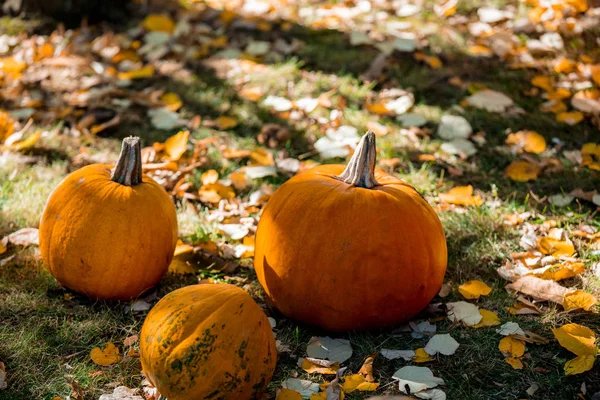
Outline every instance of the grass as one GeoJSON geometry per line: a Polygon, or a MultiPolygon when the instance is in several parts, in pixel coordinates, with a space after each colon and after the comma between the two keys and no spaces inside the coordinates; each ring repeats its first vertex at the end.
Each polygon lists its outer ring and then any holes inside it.
{"type": "MultiPolygon", "coordinates": [[[[518,248],[519,230],[502,224],[508,213],[535,210],[547,219],[556,219],[569,230],[582,223],[600,226],[590,208],[573,206],[563,209],[541,207],[529,196],[530,191],[541,197],[581,187],[588,191],[598,186],[598,172],[569,168],[529,183],[514,183],[503,176],[503,170],[513,157],[502,150],[506,130],[535,129],[549,141],[558,137],[569,148],[580,148],[592,126],[587,122],[574,127],[557,124],[551,116],[536,111],[540,101],[521,94],[532,73],[509,70],[497,60],[481,62],[456,51],[441,55],[445,68],[432,71],[405,55],[396,55],[387,74],[396,85],[413,91],[417,102],[416,111],[428,117],[433,132],[441,114],[456,111],[456,106],[468,93],[447,83],[452,75],[508,93],[528,114],[510,117],[466,108],[463,113],[476,130],[485,131],[488,144],[468,161],[452,160],[466,172],[461,176],[449,176],[440,165],[410,161],[411,150],[436,150],[441,142],[434,137],[422,140],[422,149],[409,142],[395,119],[383,117],[379,121],[391,129],[387,136],[379,138],[380,158],[399,158],[399,165],[390,171],[415,186],[434,204],[436,195],[457,184],[473,184],[487,200],[502,199],[497,207],[488,206],[439,214],[446,232],[450,257],[446,280],[455,286],[470,279],[482,279],[493,287],[492,295],[479,301],[479,306],[498,312],[502,322],[517,321],[522,327],[552,339],[551,328],[573,320],[600,332],[598,314],[565,314],[556,310],[543,317],[511,316],[506,310],[515,300],[503,290],[504,283],[494,271],[518,248]]],[[[126,337],[139,333],[144,315],[128,311],[127,303],[92,302],[59,286],[43,267],[35,248],[11,249],[4,257],[15,254],[16,258],[0,268],[0,360],[7,365],[8,389],[0,393],[2,400],[50,399],[69,396],[74,381],[82,388],[85,398],[95,399],[118,384],[138,388],[142,380],[139,361],[130,357],[111,367],[97,367],[89,358],[90,349],[111,342],[120,345],[126,337]]],[[[438,332],[449,332],[462,345],[454,356],[441,356],[427,366],[445,380],[448,399],[574,399],[585,381],[589,392],[600,391],[600,368],[579,376],[565,377],[562,367],[573,356],[553,342],[547,345],[527,345],[526,368],[517,372],[505,363],[497,347],[500,337],[493,328],[471,329],[453,326],[445,318],[437,322],[438,332]],[[541,387],[536,394],[527,397],[526,390],[535,382],[541,387]]],[[[291,84],[295,97],[314,96],[333,90],[332,103],[347,101],[344,120],[362,131],[374,117],[363,110],[362,103],[382,87],[363,83],[357,78],[373,58],[372,48],[350,48],[346,35],[336,31],[312,31],[297,26],[286,34],[308,43],[298,55],[268,65],[265,70],[246,74],[246,86],[260,86],[268,94],[286,96],[291,84]]],[[[143,119],[127,120],[104,137],[74,137],[53,133],[41,140],[32,155],[40,157],[36,164],[27,164],[7,154],[0,164],[0,237],[24,227],[36,226],[49,193],[71,168],[70,160],[84,146],[90,155],[115,160],[120,138],[139,134],[146,145],[163,140],[175,132],[156,130],[143,119]]],[[[226,114],[244,122],[223,133],[205,127],[191,131],[195,140],[215,136],[230,148],[257,149],[256,137],[263,124],[273,122],[287,126],[293,133],[293,139],[274,152],[320,160],[310,150],[310,142],[324,133],[306,119],[282,120],[257,103],[241,98],[234,84],[206,67],[193,67],[191,82],[161,77],[144,83],[178,93],[184,102],[183,117],[199,115],[208,120],[226,114]]],[[[282,353],[268,392],[273,395],[287,377],[310,378],[295,365],[312,335],[326,335],[323,331],[293,323],[272,310],[268,312],[277,319],[276,338],[291,348],[291,353],[282,353]]],[[[387,331],[343,334],[351,341],[354,353],[347,366],[356,373],[366,357],[383,348],[412,349],[425,345],[426,340],[387,331]]],[[[251,268],[241,267],[233,275],[215,271],[208,266],[192,276],[166,276],[156,289],[158,298],[177,288],[209,278],[240,285],[232,276],[246,278],[251,293],[264,306],[263,294],[251,268]]],[[[193,242],[220,237],[213,224],[206,221],[207,210],[195,213],[187,201],[177,202],[180,238],[193,242]]],[[[399,394],[391,377],[398,368],[412,363],[378,357],[375,363],[375,379],[383,384],[377,394],[399,394]]],[[[211,167],[227,174],[241,166],[235,162],[223,163],[216,148],[210,147],[208,167],[198,169],[189,179],[198,186],[200,175],[211,167]]],[[[570,283],[600,295],[600,280],[589,272],[570,283]]],[[[285,177],[255,182],[255,188],[266,182],[278,186],[285,177]]],[[[449,297],[433,302],[462,300],[455,288],[449,297]]],[[[478,4],[465,1],[464,12],[473,12],[478,4]]],[[[579,253],[596,263],[600,256],[588,255],[582,246],[579,253]]],[[[347,399],[366,399],[369,394],[351,393],[347,399]]],[[[324,382],[324,377],[310,376],[311,381],[324,382]]],[[[315,119],[326,111],[316,110],[315,119]]]]}

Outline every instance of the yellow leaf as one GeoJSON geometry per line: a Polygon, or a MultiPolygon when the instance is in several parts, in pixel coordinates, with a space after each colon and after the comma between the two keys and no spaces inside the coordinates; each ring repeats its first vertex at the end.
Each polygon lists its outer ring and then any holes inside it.
{"type": "Polygon", "coordinates": [[[14,124],[15,122],[11,115],[7,112],[0,110],[0,144],[8,137],[13,134],[14,130],[14,124]]]}
{"type": "Polygon", "coordinates": [[[567,111],[567,107],[565,103],[563,101],[559,100],[550,100],[550,101],[543,103],[539,107],[541,111],[546,112],[551,112],[556,114],[560,113],[565,112],[567,111]]]}
{"type": "Polygon", "coordinates": [[[520,359],[512,357],[508,357],[504,360],[514,369],[522,369],[523,367],[523,365],[520,359]]]}
{"type": "Polygon", "coordinates": [[[285,388],[281,388],[276,400],[302,400],[302,397],[300,393],[294,390],[289,389],[285,388]]]}
{"type": "Polygon", "coordinates": [[[584,119],[584,114],[579,111],[573,111],[571,112],[561,112],[556,115],[556,119],[558,122],[562,122],[567,124],[570,125],[575,125],[579,123],[584,119]]]}
{"type": "Polygon", "coordinates": [[[439,17],[448,17],[454,15],[456,12],[458,4],[458,0],[442,0],[434,5],[434,10],[435,14],[439,17]]]}
{"type": "Polygon", "coordinates": [[[443,67],[442,61],[436,56],[429,56],[425,54],[420,52],[416,52],[413,57],[418,61],[422,61],[429,65],[432,69],[439,69],[443,67]]]}
{"type": "Polygon", "coordinates": [[[160,101],[164,104],[166,108],[172,111],[176,111],[182,107],[183,103],[181,99],[176,93],[172,92],[166,92],[168,93],[164,93],[160,98],[160,101]]]}
{"type": "Polygon", "coordinates": [[[261,98],[263,97],[264,93],[262,89],[263,88],[256,86],[258,87],[246,87],[242,88],[239,92],[239,96],[252,101],[257,101],[261,98]]]}
{"type": "Polygon", "coordinates": [[[553,83],[552,82],[552,78],[547,76],[536,76],[531,79],[531,84],[536,87],[540,88],[548,92],[552,92],[554,89],[553,83]]]}
{"type": "Polygon", "coordinates": [[[600,64],[599,64],[591,67],[591,73],[593,81],[599,86],[600,86],[600,64]]]}
{"type": "Polygon", "coordinates": [[[248,185],[247,181],[247,177],[245,173],[243,172],[232,172],[229,176],[231,183],[235,189],[239,190],[243,190],[247,188],[248,185]]]}
{"type": "Polygon", "coordinates": [[[194,274],[196,270],[189,261],[193,258],[194,254],[193,247],[184,243],[179,239],[176,248],[174,252],[174,256],[169,266],[168,271],[173,274],[185,275],[186,274],[194,274]]]}
{"type": "Polygon", "coordinates": [[[232,128],[238,125],[238,121],[235,118],[227,116],[221,116],[216,119],[215,122],[218,125],[220,129],[225,130],[232,128]]]}
{"type": "Polygon", "coordinates": [[[119,72],[117,76],[121,80],[130,80],[148,78],[153,76],[155,69],[153,65],[148,65],[141,68],[130,70],[126,72],[119,72]]]}
{"type": "Polygon", "coordinates": [[[582,158],[582,165],[587,167],[591,169],[600,171],[600,144],[592,143],[587,143],[582,146],[581,152],[582,158]]]}
{"type": "Polygon", "coordinates": [[[201,201],[216,204],[222,199],[228,200],[235,197],[235,192],[230,186],[226,186],[222,184],[218,183],[212,183],[214,184],[203,185],[200,189],[198,193],[201,201]]]}
{"type": "Polygon", "coordinates": [[[13,78],[18,78],[23,70],[28,66],[25,62],[18,61],[13,57],[6,57],[4,58],[0,58],[0,70],[13,78]]]}
{"type": "Polygon", "coordinates": [[[563,100],[568,98],[571,97],[571,93],[568,89],[562,88],[557,88],[557,89],[547,94],[547,99],[550,100],[563,100]]]}
{"type": "Polygon", "coordinates": [[[379,383],[371,382],[363,382],[356,387],[356,390],[361,391],[376,391],[380,384],[379,383]]]}
{"type": "Polygon", "coordinates": [[[343,392],[349,393],[357,389],[357,387],[361,384],[366,383],[366,380],[364,376],[359,374],[354,374],[352,375],[346,376],[344,381],[341,385],[341,388],[345,391],[343,392]]]}
{"type": "Polygon", "coordinates": [[[207,185],[216,183],[218,181],[219,175],[217,171],[213,169],[212,169],[205,172],[201,175],[200,179],[203,185],[207,185]]]}
{"type": "Polygon", "coordinates": [[[186,152],[190,133],[189,131],[181,131],[167,139],[164,144],[164,149],[166,153],[172,161],[176,161],[180,159],[182,155],[186,152]]]}
{"type": "Polygon", "coordinates": [[[251,152],[249,156],[255,164],[260,165],[273,165],[274,161],[272,153],[271,153],[266,150],[262,148],[259,148],[251,152]]]}
{"type": "Polygon", "coordinates": [[[509,134],[508,138],[506,139],[506,143],[516,145],[520,148],[527,152],[538,154],[542,153],[546,148],[546,142],[543,136],[538,133],[534,131],[520,131],[518,132],[509,134]]]}
{"type": "Polygon", "coordinates": [[[525,351],[525,344],[521,341],[516,339],[511,336],[506,336],[500,340],[498,347],[501,352],[506,356],[514,357],[518,358],[523,356],[525,351]]]}
{"type": "Polygon", "coordinates": [[[238,14],[230,10],[224,9],[219,16],[219,19],[226,25],[227,25],[232,22],[236,17],[237,19],[238,14]]]}
{"type": "Polygon", "coordinates": [[[539,238],[538,237],[537,242],[539,250],[544,254],[551,255],[555,257],[566,256],[572,256],[575,252],[574,245],[569,239],[563,240],[558,239],[548,236],[545,237],[539,238]]]}
{"type": "Polygon", "coordinates": [[[384,104],[380,103],[374,103],[372,104],[367,104],[366,106],[366,110],[371,113],[378,115],[389,115],[393,112],[386,108],[384,104]]]}
{"type": "Polygon", "coordinates": [[[5,253],[7,250],[6,246],[0,241],[0,255],[5,253]]]}
{"type": "Polygon", "coordinates": [[[481,313],[482,319],[478,324],[472,326],[472,328],[478,328],[494,326],[500,325],[500,321],[498,316],[495,312],[488,310],[483,309],[479,309],[479,311],[480,315],[481,313]]]}
{"type": "Polygon", "coordinates": [[[121,358],[119,353],[119,349],[112,343],[108,343],[103,350],[98,347],[91,350],[90,355],[93,362],[98,365],[104,366],[108,366],[119,362],[121,358]]]}
{"type": "Polygon", "coordinates": [[[116,64],[121,62],[124,61],[130,61],[134,63],[136,63],[140,61],[141,60],[139,56],[134,50],[130,49],[121,49],[118,53],[113,56],[112,61],[112,62],[116,64]]]}
{"type": "Polygon", "coordinates": [[[148,31],[157,31],[169,33],[173,32],[175,28],[175,24],[173,20],[169,16],[160,14],[149,14],[144,20],[142,26],[148,31]]]}
{"type": "Polygon", "coordinates": [[[554,65],[554,71],[558,73],[569,74],[567,73],[573,72],[576,68],[577,65],[575,61],[562,57],[554,65]]]}
{"type": "Polygon", "coordinates": [[[505,174],[511,179],[518,182],[525,182],[536,179],[541,171],[541,167],[527,161],[517,160],[519,161],[513,161],[505,170],[505,174]]]}
{"type": "Polygon", "coordinates": [[[582,263],[565,263],[561,264],[555,264],[553,265],[542,273],[538,274],[533,274],[542,279],[547,279],[557,281],[568,279],[583,273],[585,270],[585,265],[582,263]]]}
{"type": "Polygon", "coordinates": [[[483,201],[480,195],[473,196],[473,188],[470,184],[469,186],[461,186],[455,187],[450,190],[446,193],[440,193],[439,196],[441,201],[447,203],[460,205],[475,206],[480,206],[483,202],[483,201]]]}
{"type": "Polygon", "coordinates": [[[580,290],[576,290],[565,294],[564,299],[563,306],[566,311],[577,309],[582,309],[585,311],[590,311],[592,307],[596,305],[598,301],[595,296],[587,292],[580,290]]]}
{"type": "Polygon", "coordinates": [[[593,355],[581,355],[567,362],[564,367],[565,375],[573,375],[582,373],[588,371],[593,367],[596,357],[593,355]]]}
{"type": "Polygon", "coordinates": [[[471,45],[473,46],[469,46],[468,50],[471,55],[478,56],[487,56],[492,55],[492,51],[489,47],[481,45],[471,45]]]}
{"type": "Polygon", "coordinates": [[[413,362],[418,363],[422,363],[434,360],[434,357],[433,357],[426,352],[424,348],[419,348],[415,350],[415,355],[412,359],[413,362]]]}
{"type": "Polygon", "coordinates": [[[313,373],[329,375],[335,375],[339,367],[339,363],[334,363],[328,367],[319,365],[304,357],[301,367],[303,370],[310,374],[313,373]]]}
{"type": "Polygon", "coordinates": [[[38,131],[30,136],[23,140],[18,141],[6,146],[7,149],[15,151],[25,151],[30,149],[34,147],[34,146],[41,136],[41,132],[38,131]]]}
{"type": "Polygon", "coordinates": [[[595,335],[592,330],[579,324],[571,323],[572,324],[567,324],[559,328],[553,329],[553,333],[560,345],[578,356],[587,355],[596,355],[597,350],[595,346],[595,335]]]}
{"type": "Polygon", "coordinates": [[[492,289],[483,282],[478,280],[474,280],[466,282],[458,287],[459,292],[467,299],[479,299],[481,295],[486,296],[490,293],[492,289]]]}

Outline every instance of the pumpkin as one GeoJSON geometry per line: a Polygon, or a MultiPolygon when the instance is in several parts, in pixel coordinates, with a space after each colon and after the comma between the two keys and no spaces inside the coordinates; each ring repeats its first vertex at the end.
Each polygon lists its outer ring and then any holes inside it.
{"type": "Polygon", "coordinates": [[[142,163],[139,137],[124,138],[121,154],[115,168],[109,165],[95,164],[84,167],[68,175],[51,194],[47,202],[40,224],[40,252],[46,266],[59,283],[68,288],[94,299],[123,300],[134,298],[155,285],[167,270],[174,253],[177,240],[177,222],[174,204],[165,190],[152,179],[142,173],[142,163]]]}
{"type": "Polygon", "coordinates": [[[170,400],[210,399],[231,400],[243,400],[256,399],[271,380],[276,365],[276,348],[273,334],[267,317],[248,293],[238,287],[227,284],[202,284],[184,287],[168,294],[151,309],[143,325],[140,337],[140,358],[145,376],[158,390],[162,395],[170,400]]]}
{"type": "Polygon", "coordinates": [[[369,131],[360,141],[348,165],[321,165],[299,174],[286,182],[273,194],[264,210],[257,228],[254,265],[259,280],[272,304],[290,318],[332,331],[363,330],[391,326],[408,320],[424,309],[441,288],[447,264],[447,250],[444,232],[440,221],[433,209],[412,186],[376,168],[375,135],[369,131]]]}

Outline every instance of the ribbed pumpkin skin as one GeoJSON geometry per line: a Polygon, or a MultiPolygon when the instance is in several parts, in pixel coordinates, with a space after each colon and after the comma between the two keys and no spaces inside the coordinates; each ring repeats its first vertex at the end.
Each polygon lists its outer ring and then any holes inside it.
{"type": "Polygon", "coordinates": [[[435,212],[413,187],[379,170],[374,173],[379,185],[369,189],[356,187],[335,179],[345,169],[344,165],[326,165],[316,167],[294,177],[281,186],[270,199],[260,219],[256,237],[254,266],[259,280],[271,301],[283,314],[293,319],[333,331],[365,330],[391,326],[410,319],[427,306],[442,285],[447,263],[447,250],[443,228],[435,212]]]}
{"type": "Polygon", "coordinates": [[[149,381],[155,385],[161,394],[170,400],[245,400],[256,399],[264,390],[272,378],[276,362],[276,349],[274,337],[267,317],[248,293],[232,285],[222,284],[203,284],[189,286],[173,291],[160,300],[151,310],[142,327],[140,343],[140,358],[144,372],[149,381]]]}
{"type": "Polygon", "coordinates": [[[110,179],[111,165],[94,164],[82,168],[68,175],[49,197],[40,224],[40,251],[45,264],[59,283],[91,298],[109,300],[124,300],[136,297],[156,284],[167,270],[173,256],[177,240],[177,222],[174,204],[162,187],[145,174],[142,183],[130,187],[114,182],[110,179]]]}

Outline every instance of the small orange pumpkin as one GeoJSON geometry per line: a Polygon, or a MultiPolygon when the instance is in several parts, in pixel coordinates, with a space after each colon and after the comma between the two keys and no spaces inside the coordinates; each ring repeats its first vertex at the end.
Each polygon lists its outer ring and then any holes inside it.
{"type": "Polygon", "coordinates": [[[49,196],[40,224],[40,251],[45,264],[54,277],[64,286],[95,299],[124,300],[136,297],[156,284],[167,270],[174,253],[177,240],[177,222],[174,204],[164,189],[151,178],[142,173],[142,163],[139,137],[125,138],[120,156],[115,168],[109,165],[97,164],[86,166],[68,175],[49,196]]]}
{"type": "Polygon", "coordinates": [[[257,229],[254,264],[258,278],[270,300],[283,314],[293,319],[334,331],[363,330],[390,326],[410,319],[427,306],[442,285],[447,263],[447,249],[442,225],[434,210],[412,186],[380,170],[375,170],[376,156],[375,135],[369,131],[362,139],[348,165],[322,165],[297,175],[285,183],[273,194],[265,208],[257,229]]]}
{"type": "Polygon", "coordinates": [[[225,284],[203,284],[189,286],[173,291],[160,300],[149,313],[143,325],[140,337],[140,358],[145,375],[161,394],[170,400],[212,399],[231,400],[248,400],[258,398],[271,380],[276,364],[276,349],[274,337],[267,317],[248,293],[236,286],[225,284]]]}

